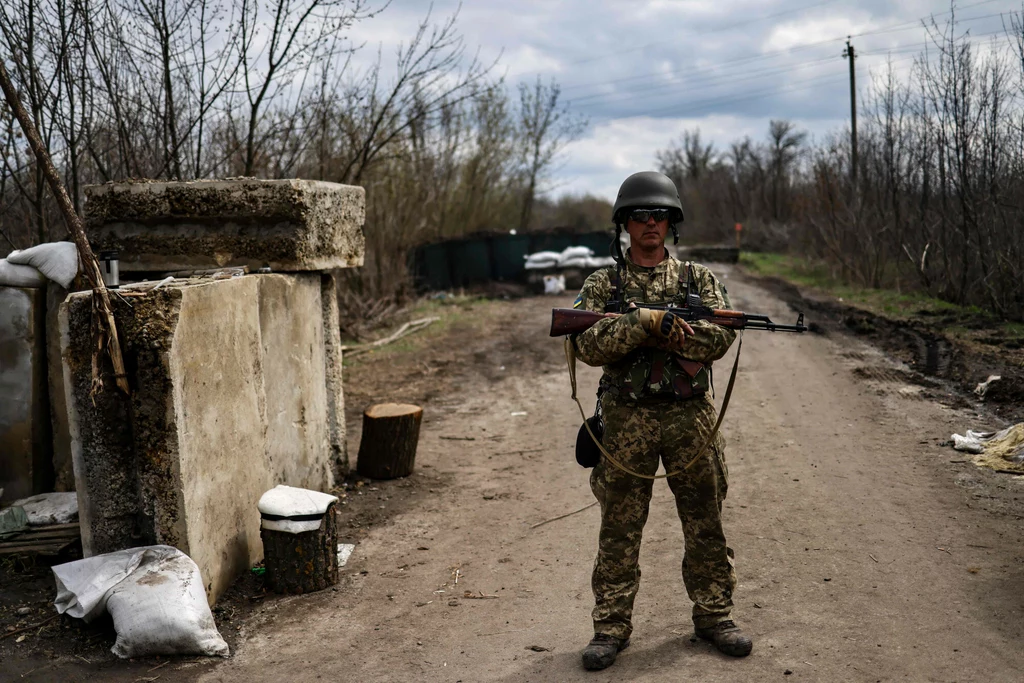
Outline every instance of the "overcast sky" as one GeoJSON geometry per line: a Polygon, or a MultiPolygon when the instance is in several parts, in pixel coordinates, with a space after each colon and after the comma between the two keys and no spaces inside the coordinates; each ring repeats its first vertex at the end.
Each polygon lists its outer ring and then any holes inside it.
{"type": "MultiPolygon", "coordinates": [[[[655,167],[655,153],[688,129],[699,127],[703,135],[721,147],[745,135],[761,140],[771,118],[791,119],[817,139],[849,125],[849,71],[842,54],[848,34],[860,58],[856,61],[858,90],[862,92],[889,58],[904,73],[929,39],[920,20],[932,16],[943,25],[949,18],[950,3],[940,0],[482,0],[434,1],[432,15],[440,19],[458,11],[458,24],[470,54],[477,50],[485,61],[501,55],[499,70],[511,85],[524,81],[556,79],[573,111],[590,120],[582,138],[568,146],[548,188],[552,195],[588,192],[612,199],[620,181],[630,173],[655,167]]],[[[352,38],[390,51],[412,34],[430,5],[422,0],[394,0],[381,15],[356,26],[352,38]]],[[[1021,10],[1021,0],[964,0],[957,3],[958,33],[966,32],[981,45],[1001,36],[1005,13],[1021,10]]]]}

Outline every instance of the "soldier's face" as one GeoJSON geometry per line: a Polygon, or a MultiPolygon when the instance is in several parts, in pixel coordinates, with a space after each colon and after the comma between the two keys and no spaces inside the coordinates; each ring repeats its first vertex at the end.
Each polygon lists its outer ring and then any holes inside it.
{"type": "Polygon", "coordinates": [[[626,229],[630,237],[631,245],[637,245],[640,249],[647,250],[656,249],[664,245],[669,226],[669,220],[656,221],[651,215],[646,222],[639,222],[631,218],[627,220],[626,229]]]}

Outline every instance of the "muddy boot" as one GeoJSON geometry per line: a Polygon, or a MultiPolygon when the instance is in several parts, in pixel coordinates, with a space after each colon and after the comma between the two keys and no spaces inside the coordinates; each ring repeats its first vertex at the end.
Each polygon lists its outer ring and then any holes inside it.
{"type": "Polygon", "coordinates": [[[752,640],[743,634],[740,628],[731,620],[727,620],[705,629],[696,628],[695,632],[698,637],[712,642],[718,650],[727,655],[737,657],[747,656],[752,651],[752,640]]]}
{"type": "Polygon", "coordinates": [[[599,670],[607,668],[614,663],[618,653],[629,645],[629,638],[623,640],[607,634],[597,633],[586,647],[581,655],[584,668],[588,670],[599,670]]]}

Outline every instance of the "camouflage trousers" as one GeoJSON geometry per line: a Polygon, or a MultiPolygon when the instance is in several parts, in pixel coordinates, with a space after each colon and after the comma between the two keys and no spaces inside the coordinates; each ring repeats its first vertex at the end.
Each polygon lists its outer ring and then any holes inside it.
{"type": "MultiPolygon", "coordinates": [[[[693,605],[692,617],[696,628],[706,628],[729,618],[736,581],[732,550],[727,547],[721,521],[721,506],[727,491],[727,471],[723,455],[723,442],[720,435],[702,457],[684,473],[668,479],[682,525],[685,547],[682,563],[683,582],[693,605]]],[[[632,633],[631,616],[641,574],[638,561],[643,529],[647,519],[654,481],[625,473],[603,458],[591,473],[590,483],[601,509],[599,548],[591,581],[596,604],[592,614],[595,632],[626,638],[632,633]]],[[[603,446],[621,463],[639,473],[655,475],[660,459],[669,473],[681,468],[698,453],[713,429],[717,414],[710,399],[640,403],[624,400],[607,393],[601,398],[605,424],[603,446]]]]}

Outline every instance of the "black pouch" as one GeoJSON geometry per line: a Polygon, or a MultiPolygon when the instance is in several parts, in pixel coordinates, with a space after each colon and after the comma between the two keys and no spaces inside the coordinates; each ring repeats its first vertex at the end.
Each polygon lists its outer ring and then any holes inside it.
{"type": "Polygon", "coordinates": [[[603,437],[604,425],[600,415],[594,415],[586,420],[585,424],[580,426],[577,436],[575,448],[575,456],[579,465],[585,468],[593,468],[599,463],[601,455],[600,449],[586,428],[587,423],[599,441],[603,437]]]}

